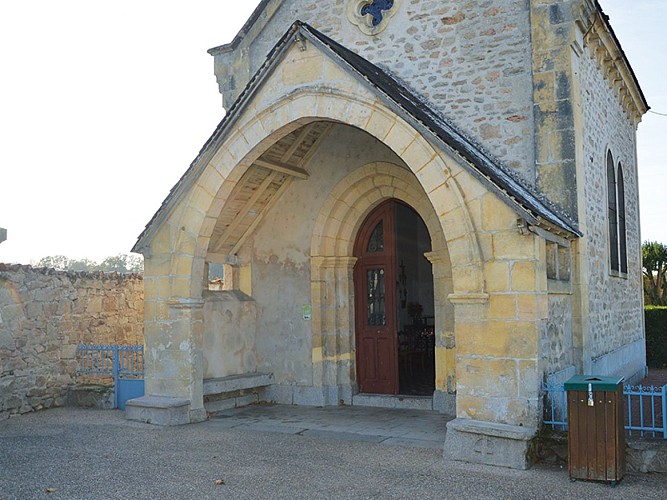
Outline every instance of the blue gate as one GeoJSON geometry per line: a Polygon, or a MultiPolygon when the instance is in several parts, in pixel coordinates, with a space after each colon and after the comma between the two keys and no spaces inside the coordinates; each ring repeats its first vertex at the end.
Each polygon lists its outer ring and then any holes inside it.
{"type": "Polygon", "coordinates": [[[114,407],[124,411],[127,400],[144,396],[144,345],[80,344],[77,350],[79,363],[77,373],[94,377],[113,377],[114,385],[114,407]]]}

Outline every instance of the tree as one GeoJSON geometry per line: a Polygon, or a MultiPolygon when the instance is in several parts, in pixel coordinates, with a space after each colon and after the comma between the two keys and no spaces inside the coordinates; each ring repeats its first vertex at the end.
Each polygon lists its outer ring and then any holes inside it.
{"type": "Polygon", "coordinates": [[[667,305],[667,245],[656,242],[647,241],[643,243],[642,248],[644,283],[645,299],[648,304],[657,305],[667,305]]]}
{"type": "Polygon", "coordinates": [[[78,260],[69,258],[62,255],[44,257],[34,264],[37,267],[45,267],[67,271],[86,271],[90,272],[95,271],[129,273],[138,273],[143,272],[143,258],[137,255],[119,254],[120,255],[107,257],[100,263],[91,260],[86,258],[78,260]]]}
{"type": "Polygon", "coordinates": [[[117,272],[121,273],[136,272],[143,272],[143,259],[136,255],[119,254],[116,256],[112,256],[105,258],[99,266],[101,271],[110,272],[117,272]]]}

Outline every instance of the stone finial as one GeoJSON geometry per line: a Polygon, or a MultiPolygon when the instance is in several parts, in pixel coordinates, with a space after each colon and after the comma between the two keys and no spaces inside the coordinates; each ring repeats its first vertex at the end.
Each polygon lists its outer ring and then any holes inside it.
{"type": "Polygon", "coordinates": [[[0,228],[0,243],[1,243],[7,239],[7,230],[3,228],[0,228]]]}

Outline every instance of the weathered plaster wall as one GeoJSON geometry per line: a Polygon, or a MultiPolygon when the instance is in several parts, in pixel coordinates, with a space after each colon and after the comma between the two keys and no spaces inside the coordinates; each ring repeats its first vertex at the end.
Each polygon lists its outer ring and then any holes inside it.
{"type": "Polygon", "coordinates": [[[257,356],[255,339],[257,330],[257,310],[256,303],[253,299],[238,291],[216,291],[214,292],[205,292],[204,317],[204,379],[215,378],[233,375],[253,373],[257,371],[257,356]]]}
{"type": "Polygon", "coordinates": [[[261,17],[233,53],[216,53],[215,70],[225,106],[229,107],[264,60],[273,46],[296,19],[304,21],[374,63],[386,68],[432,104],[464,132],[530,181],[534,181],[534,161],[531,56],[530,8],[528,0],[509,0],[499,3],[477,0],[463,2],[452,0],[414,0],[397,2],[396,11],[384,31],[374,36],[365,35],[348,20],[346,12],[349,1],[315,2],[311,0],[277,1],[266,6],[266,15],[261,17]]]}
{"type": "Polygon", "coordinates": [[[312,351],[312,323],[303,319],[303,306],[311,304],[310,253],[315,217],[332,189],[345,177],[356,169],[370,162],[383,161],[401,164],[400,160],[385,146],[370,136],[354,128],[337,125],[307,166],[311,176],[307,181],[295,181],[275,206],[242,251],[242,255],[252,259],[253,297],[257,301],[258,317],[257,337],[258,368],[259,372],[272,372],[276,382],[303,385],[313,385],[312,351]]]}
{"type": "Polygon", "coordinates": [[[79,343],[143,343],[143,283],[140,275],[62,272],[25,266],[0,264],[0,420],[14,414],[64,405],[67,388],[76,384],[76,348],[79,343]]]}
{"type": "Polygon", "coordinates": [[[585,220],[584,230],[587,248],[587,307],[584,313],[590,318],[590,338],[584,340],[584,360],[586,369],[606,371],[602,375],[614,373],[629,377],[645,367],[641,269],[641,249],[635,127],[618,102],[617,92],[602,75],[589,51],[585,49],[579,61],[582,118],[584,134],[583,141],[584,182],[580,188],[586,201],[584,214],[585,220]],[[622,164],[625,186],[628,272],[626,276],[614,276],[610,270],[607,206],[606,156],[608,149],[612,152],[616,166],[622,164]],[[617,363],[604,363],[604,357],[619,354],[617,363]]]}

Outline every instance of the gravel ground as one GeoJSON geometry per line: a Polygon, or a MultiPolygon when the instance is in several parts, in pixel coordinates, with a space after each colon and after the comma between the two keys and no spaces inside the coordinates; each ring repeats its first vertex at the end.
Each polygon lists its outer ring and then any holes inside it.
{"type": "Polygon", "coordinates": [[[126,421],[122,412],[63,408],[22,416],[0,422],[0,499],[200,499],[217,498],[261,499],[286,498],[343,498],[534,499],[564,498],[591,499],[667,499],[667,475],[628,474],[616,488],[600,483],[569,482],[566,469],[539,466],[523,471],[443,461],[440,450],[385,445],[360,441],[345,441],[323,438],[225,428],[214,420],[200,424],[171,428],[164,428],[126,421]]]}

